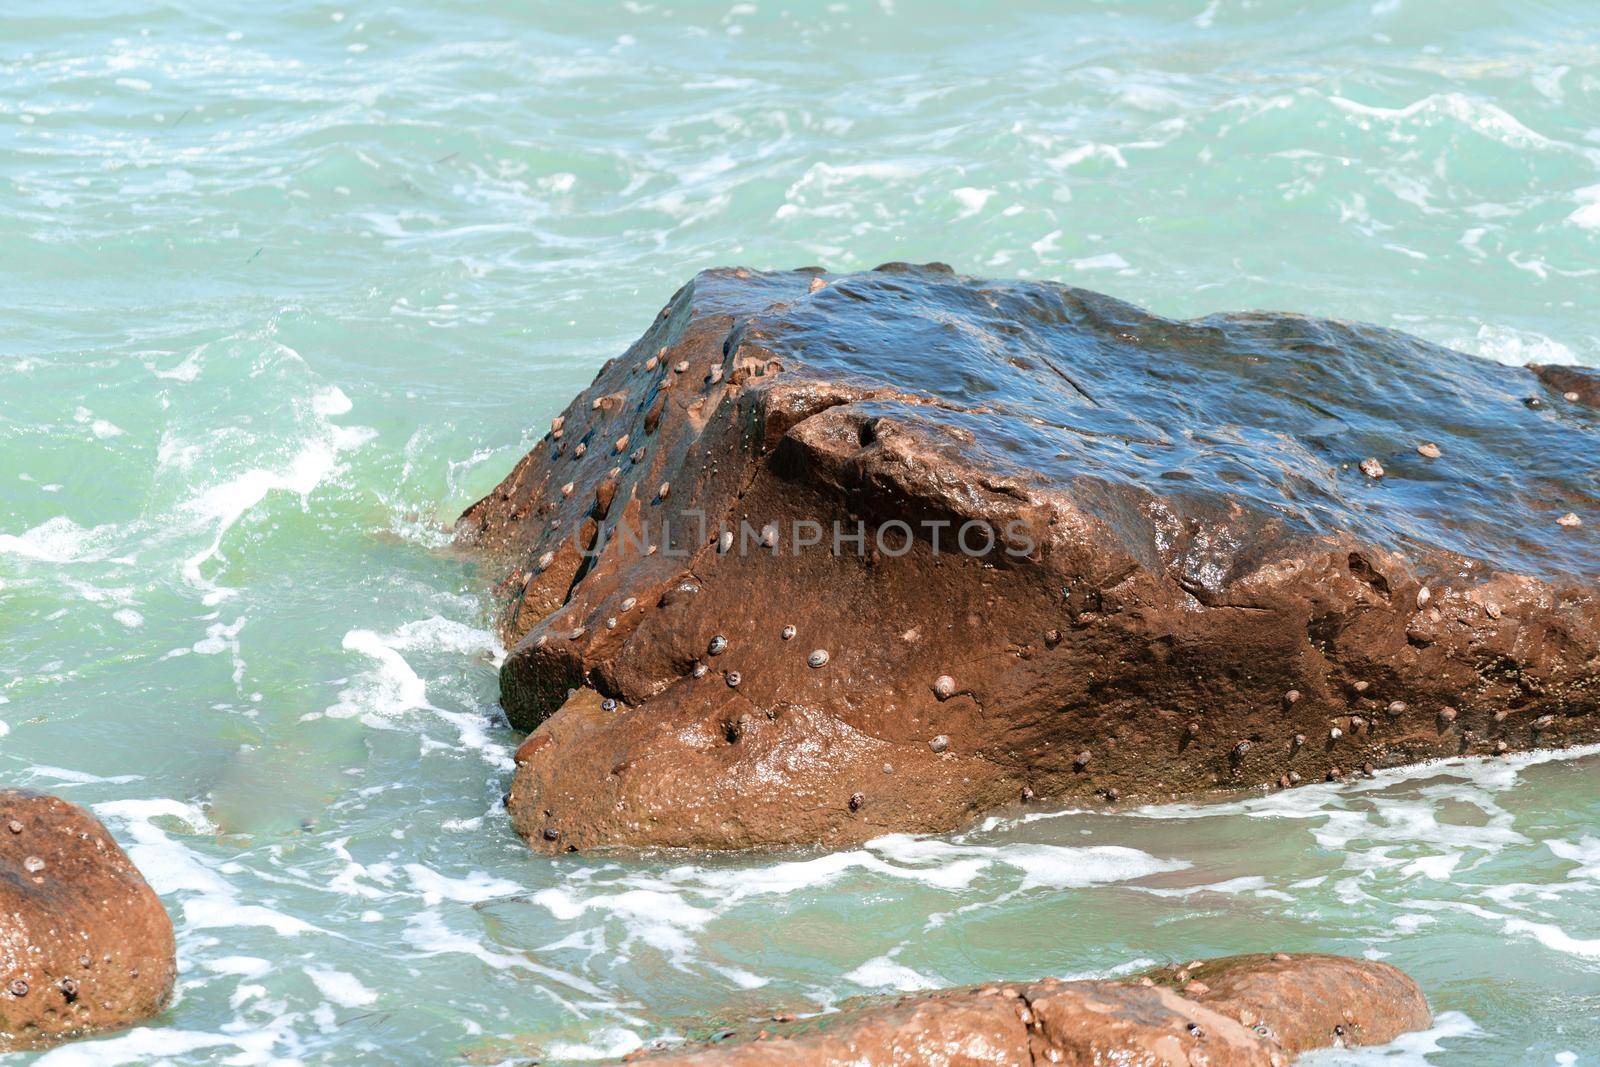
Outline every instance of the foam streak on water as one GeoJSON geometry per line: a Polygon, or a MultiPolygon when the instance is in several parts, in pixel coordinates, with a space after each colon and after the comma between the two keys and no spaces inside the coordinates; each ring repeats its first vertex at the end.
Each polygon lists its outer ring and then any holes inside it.
{"type": "Polygon", "coordinates": [[[9,5],[0,63],[0,655],[0,779],[92,805],[145,870],[179,925],[177,1001],[154,1026],[32,1057],[48,1064],[583,1061],[775,1010],[823,1011],[847,995],[1012,977],[1104,975],[1226,951],[1325,949],[1387,958],[1419,977],[1440,1014],[1435,1028],[1380,1051],[1323,1053],[1317,1063],[1579,1063],[1600,1057],[1600,754],[1458,762],[1207,806],[1007,814],[941,839],[887,837],[839,855],[535,859],[512,838],[498,807],[516,742],[494,709],[499,648],[471,566],[441,552],[452,515],[494,485],[547,422],[695,268],[714,265],[865,267],[887,260],[943,260],[966,272],[1066,279],[1179,316],[1259,306],[1375,321],[1504,361],[1600,361],[1600,27],[1588,2],[1189,0],[980,6],[857,0],[820,4],[172,4],[111,0],[9,5]]]}

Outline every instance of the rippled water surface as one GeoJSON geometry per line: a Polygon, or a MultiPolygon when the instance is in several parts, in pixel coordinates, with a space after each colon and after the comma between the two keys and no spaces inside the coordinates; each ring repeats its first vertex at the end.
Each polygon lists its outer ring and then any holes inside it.
{"type": "Polygon", "coordinates": [[[1284,0],[978,5],[843,2],[802,5],[233,3],[21,0],[0,25],[0,779],[90,804],[132,851],[178,922],[181,976],[175,1005],[154,1026],[38,1056],[41,1063],[482,1063],[586,1060],[771,1010],[818,1010],[846,995],[1008,977],[1105,974],[1178,958],[1250,950],[1334,950],[1391,959],[1423,982],[1439,1026],[1359,1062],[1505,1065],[1591,1062],[1600,1056],[1600,754],[1451,764],[1203,807],[1015,816],[942,839],[887,838],[853,853],[723,859],[532,858],[497,810],[517,736],[500,725],[483,578],[439,549],[452,516],[499,480],[536,433],[694,270],[711,265],[866,267],[890,259],[945,260],[964,272],[1066,279],[1179,316],[1259,306],[1375,321],[1508,362],[1600,362],[1600,23],[1590,2],[1291,3],[1284,0]]]}

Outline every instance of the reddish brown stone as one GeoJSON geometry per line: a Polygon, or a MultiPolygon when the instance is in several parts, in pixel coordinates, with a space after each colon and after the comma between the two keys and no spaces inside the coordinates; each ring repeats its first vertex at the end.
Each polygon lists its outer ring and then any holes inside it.
{"type": "Polygon", "coordinates": [[[1578,403],[1590,407],[1600,407],[1600,373],[1591,368],[1555,365],[1532,365],[1528,368],[1552,391],[1560,395],[1560,399],[1572,403],[1578,403]]]}
{"type": "Polygon", "coordinates": [[[172,925],[159,900],[101,823],[85,810],[54,797],[22,790],[0,790],[0,1049],[28,1048],[66,1038],[130,1026],[161,1012],[170,997],[175,974],[175,949],[172,925]]]}
{"type": "Polygon", "coordinates": [[[1490,363],[1378,328],[1275,314],[1167,321],[1101,295],[1047,284],[964,280],[939,267],[890,266],[812,286],[815,272],[707,271],[678,293],[642,339],[567,409],[561,439],[547,436],[495,491],[463,515],[457,532],[505,582],[502,703],[512,723],[548,740],[523,748],[509,806],[517,830],[547,851],[619,844],[713,848],[859,841],[887,831],[945,831],[1030,789],[1042,799],[1160,796],[1328,778],[1333,769],[1600,740],[1600,521],[1558,527],[1561,513],[1600,516],[1600,429],[1589,407],[1562,401],[1528,370],[1490,363]],[[998,544],[975,557],[959,550],[955,531],[984,522],[998,544]],[[625,436],[648,447],[638,463],[613,448],[625,436]],[[1386,467],[1381,481],[1356,469],[1370,455],[1386,467]],[[1418,456],[1415,441],[1437,441],[1442,459],[1418,456]],[[1459,711],[1453,730],[1437,729],[1443,706],[1459,711]],[[818,528],[825,544],[795,551],[818,528]]]}
{"type": "Polygon", "coordinates": [[[1152,1067],[1279,1067],[1312,1048],[1385,1044],[1405,1032],[1429,1027],[1432,1018],[1420,989],[1409,978],[1386,964],[1313,954],[1282,960],[1262,956],[1232,957],[1185,969],[1193,994],[1187,996],[1172,988],[1175,971],[1154,972],[1144,980],[1019,983],[858,1002],[833,1015],[801,1023],[753,1026],[716,1045],[643,1058],[645,1062],[674,1067],[898,1067],[917,1063],[956,1067],[1013,1067],[1024,1064],[1088,1067],[1105,1064],[1137,1064],[1152,1067]]]}

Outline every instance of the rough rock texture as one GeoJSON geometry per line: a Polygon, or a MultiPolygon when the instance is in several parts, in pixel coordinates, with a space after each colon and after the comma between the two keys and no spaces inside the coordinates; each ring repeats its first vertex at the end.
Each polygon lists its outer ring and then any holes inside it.
{"type": "Polygon", "coordinates": [[[1310,1048],[1385,1044],[1405,1032],[1429,1027],[1432,1016],[1415,982],[1387,964],[1321,955],[1290,957],[1281,955],[1233,957],[1170,969],[1131,981],[1048,981],[962,989],[857,1004],[840,1013],[800,1024],[761,1024],[713,1046],[645,1059],[663,1067],[901,1067],[912,1064],[964,1067],[1060,1064],[1075,1067],[1121,1064],[1226,1067],[1279,1067],[1310,1048]]]}
{"type": "Polygon", "coordinates": [[[82,809],[57,798],[22,790],[0,789],[0,1050],[32,1047],[59,1039],[129,1026],[161,1012],[171,995],[175,974],[175,948],[172,925],[158,898],[97,818],[82,809]]]}
{"type": "Polygon", "coordinates": [[[722,847],[858,841],[886,831],[939,831],[1018,798],[1133,797],[1313,781],[1426,758],[1600,741],[1600,540],[1600,418],[1586,403],[1593,371],[1508,368],[1371,326],[1257,313],[1172,322],[1095,293],[1050,284],[969,280],[937,266],[890,265],[857,275],[708,271],[680,290],[637,344],[609,364],[506,480],[458,521],[458,535],[504,576],[502,703],[514,724],[534,731],[521,750],[508,805],[518,831],[551,851],[611,844],[722,847]]]}

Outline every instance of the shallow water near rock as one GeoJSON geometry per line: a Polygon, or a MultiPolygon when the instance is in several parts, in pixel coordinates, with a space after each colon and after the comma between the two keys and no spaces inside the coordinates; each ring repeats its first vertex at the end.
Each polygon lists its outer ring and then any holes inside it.
{"type": "Polygon", "coordinates": [[[453,515],[500,479],[560,409],[697,268],[728,263],[855,270],[889,260],[943,260],[971,274],[1062,278],[1176,317],[1262,307],[1370,321],[1507,362],[1600,362],[1591,291],[1600,236],[1600,39],[1587,5],[1195,3],[1017,5],[1007,25],[969,9],[848,2],[782,15],[744,5],[286,5],[189,9],[116,0],[77,9],[22,4],[0,48],[0,268],[9,298],[0,314],[0,779],[92,806],[161,893],[179,930],[179,996],[157,1025],[16,1062],[573,1062],[779,1010],[818,1010],[846,995],[1012,977],[1101,975],[1177,959],[1262,949],[1381,955],[1419,979],[1439,1016],[1435,1029],[1383,1050],[1319,1052],[1313,1063],[1574,1063],[1600,1057],[1600,753],[1466,761],[1216,803],[1114,811],[1019,810],[942,839],[886,838],[838,855],[536,859],[513,837],[499,808],[518,736],[499,724],[484,579],[443,548],[453,515]]]}

